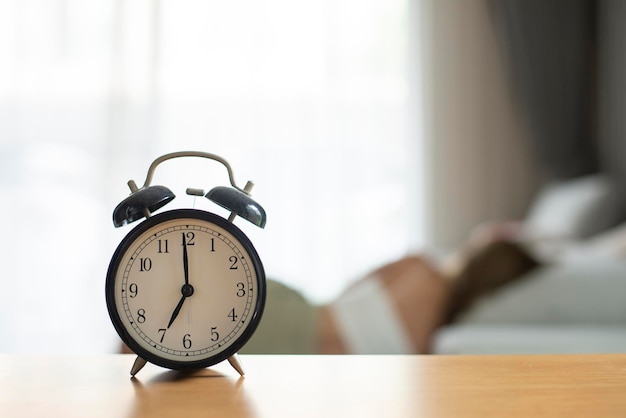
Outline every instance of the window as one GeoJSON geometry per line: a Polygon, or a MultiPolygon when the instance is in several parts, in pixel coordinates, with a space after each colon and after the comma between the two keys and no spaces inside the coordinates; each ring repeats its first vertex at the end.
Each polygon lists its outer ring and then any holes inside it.
{"type": "MultiPolygon", "coordinates": [[[[113,348],[114,332],[108,321],[102,292],[107,265],[115,246],[131,227],[114,230],[109,217],[115,205],[129,193],[125,184],[131,177],[141,184],[151,161],[163,153],[194,148],[219,154],[231,162],[238,182],[255,181],[253,195],[268,211],[268,226],[262,231],[237,220],[259,250],[268,276],[294,286],[314,302],[328,301],[352,280],[382,263],[400,256],[421,239],[419,225],[418,157],[412,127],[408,46],[409,19],[406,0],[221,2],[196,0],[128,1],[101,0],[87,4],[77,0],[0,0],[0,58],[5,64],[0,69],[0,183],[4,196],[0,214],[7,224],[1,250],[6,264],[0,307],[0,351],[65,351],[68,344],[80,351],[113,348]],[[34,343],[42,338],[37,330],[50,342],[43,347],[34,343]],[[78,329],[63,320],[72,317],[78,329]]],[[[196,206],[218,211],[208,201],[183,195],[186,187],[207,188],[227,184],[226,172],[202,162],[170,162],[159,168],[155,181],[169,186],[178,196],[172,206],[196,206]]]]}

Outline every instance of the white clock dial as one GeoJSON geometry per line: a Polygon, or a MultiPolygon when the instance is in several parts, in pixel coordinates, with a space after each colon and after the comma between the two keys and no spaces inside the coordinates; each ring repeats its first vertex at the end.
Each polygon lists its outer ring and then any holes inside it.
{"type": "Polygon", "coordinates": [[[181,363],[195,363],[230,355],[246,341],[260,319],[260,298],[264,299],[264,278],[261,264],[255,251],[243,233],[222,218],[200,211],[187,210],[167,212],[149,219],[123,241],[114,257],[107,281],[114,280],[114,284],[108,284],[114,304],[114,325],[123,328],[123,338],[138,354],[147,353],[148,360],[172,368],[181,363]]]}

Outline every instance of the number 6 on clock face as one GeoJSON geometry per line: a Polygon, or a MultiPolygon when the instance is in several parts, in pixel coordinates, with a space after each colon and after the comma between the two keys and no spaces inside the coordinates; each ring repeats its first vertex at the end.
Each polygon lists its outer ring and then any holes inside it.
{"type": "Polygon", "coordinates": [[[152,216],[129,233],[117,248],[108,270],[106,288],[107,304],[114,326],[125,343],[140,356],[155,364],[173,369],[194,369],[213,365],[233,355],[251,336],[259,322],[265,301],[265,278],[263,267],[256,251],[244,233],[231,223],[216,215],[207,212],[189,209],[180,209],[152,216]]]}

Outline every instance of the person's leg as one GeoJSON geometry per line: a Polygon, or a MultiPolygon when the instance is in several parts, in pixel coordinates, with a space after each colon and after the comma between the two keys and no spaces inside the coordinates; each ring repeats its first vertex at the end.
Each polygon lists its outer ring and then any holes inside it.
{"type": "Polygon", "coordinates": [[[427,260],[416,256],[410,256],[381,267],[349,288],[334,302],[320,308],[320,318],[318,330],[319,341],[318,352],[326,353],[429,353],[432,336],[442,320],[449,292],[449,283],[427,260]]]}
{"type": "Polygon", "coordinates": [[[426,259],[419,257],[407,257],[378,269],[365,278],[358,281],[334,302],[327,306],[321,306],[318,324],[318,353],[406,352],[415,353],[430,353],[433,335],[440,326],[454,321],[483,296],[507,284],[519,279],[540,264],[518,244],[505,241],[486,241],[480,244],[474,241],[450,262],[441,267],[437,267],[426,259]],[[367,285],[367,291],[362,291],[364,284],[374,281],[377,286],[367,285]],[[385,321],[378,320],[379,316],[386,317],[385,321]],[[404,335],[396,335],[399,331],[404,335]]]}

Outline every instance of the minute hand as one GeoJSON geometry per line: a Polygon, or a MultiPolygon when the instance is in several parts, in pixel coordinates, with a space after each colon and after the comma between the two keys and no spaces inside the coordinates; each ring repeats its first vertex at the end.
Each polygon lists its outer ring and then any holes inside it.
{"type": "Polygon", "coordinates": [[[188,257],[187,244],[185,234],[186,233],[182,233],[183,243],[183,260],[184,274],[185,284],[189,285],[189,272],[188,257]]]}

